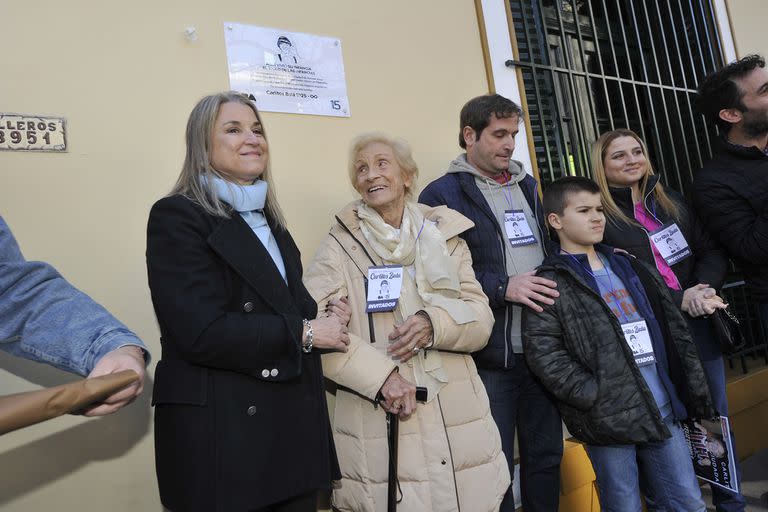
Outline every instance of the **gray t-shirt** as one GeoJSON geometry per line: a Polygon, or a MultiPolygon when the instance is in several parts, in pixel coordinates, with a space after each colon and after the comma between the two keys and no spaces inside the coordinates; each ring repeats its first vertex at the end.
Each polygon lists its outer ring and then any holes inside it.
{"type": "MultiPolygon", "coordinates": [[[[506,255],[505,264],[507,275],[511,277],[533,270],[540,265],[544,258],[544,254],[536,219],[516,179],[501,185],[491,179],[476,175],[475,179],[479,189],[491,208],[503,233],[505,233],[505,222],[504,215],[506,210],[522,210],[536,242],[528,245],[512,246],[508,237],[504,236],[505,250],[506,255]]],[[[523,349],[521,329],[522,305],[512,304],[513,310],[511,332],[511,344],[514,353],[522,353],[523,349]]]]}
{"type": "MultiPolygon", "coordinates": [[[[631,296],[623,282],[611,269],[607,262],[603,259],[604,269],[592,271],[598,285],[601,296],[618,318],[621,324],[640,321],[644,319],[639,313],[631,296]]],[[[661,381],[656,363],[650,363],[639,367],[640,371],[652,393],[663,419],[672,413],[670,398],[661,381]]]]}

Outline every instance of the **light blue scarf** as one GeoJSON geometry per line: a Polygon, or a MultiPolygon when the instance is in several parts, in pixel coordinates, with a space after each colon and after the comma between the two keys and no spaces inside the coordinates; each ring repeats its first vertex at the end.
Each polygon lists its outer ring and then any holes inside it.
{"type": "MultiPolygon", "coordinates": [[[[219,199],[228,203],[237,211],[253,231],[270,255],[282,277],[287,282],[285,267],[279,248],[263,213],[268,186],[264,180],[257,180],[253,185],[241,185],[213,176],[213,185],[219,199]]],[[[203,183],[207,181],[203,176],[203,183]]]]}

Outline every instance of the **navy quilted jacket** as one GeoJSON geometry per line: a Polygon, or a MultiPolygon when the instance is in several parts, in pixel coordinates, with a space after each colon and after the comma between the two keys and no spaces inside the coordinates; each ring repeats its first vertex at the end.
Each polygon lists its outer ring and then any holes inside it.
{"type": "MultiPolygon", "coordinates": [[[[475,274],[489,300],[496,320],[487,347],[473,354],[477,367],[494,369],[514,367],[515,357],[511,348],[512,304],[504,299],[508,277],[506,272],[505,263],[507,246],[505,242],[506,235],[475,181],[475,177],[467,171],[446,174],[431,183],[420,193],[419,202],[431,206],[446,205],[472,220],[476,225],[460,235],[467,243],[471,252],[475,274]]],[[[537,238],[548,242],[542,206],[537,194],[537,183],[530,175],[526,175],[519,185],[538,221],[539,232],[537,238]]]]}

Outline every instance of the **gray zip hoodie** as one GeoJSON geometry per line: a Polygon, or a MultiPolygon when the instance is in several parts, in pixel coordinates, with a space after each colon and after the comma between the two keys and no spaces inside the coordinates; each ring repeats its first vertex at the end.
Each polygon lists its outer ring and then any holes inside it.
{"type": "MultiPolygon", "coordinates": [[[[526,173],[521,164],[514,160],[510,160],[509,171],[512,179],[502,186],[494,180],[483,175],[467,162],[466,154],[462,154],[450,163],[447,173],[468,173],[474,176],[477,185],[498,222],[502,233],[506,233],[504,222],[504,213],[508,210],[522,210],[536,240],[534,244],[513,247],[506,236],[504,237],[505,251],[505,263],[507,275],[514,276],[534,269],[542,263],[544,255],[536,219],[519,185],[526,173]]],[[[514,353],[522,353],[521,320],[522,306],[516,303],[512,303],[513,310],[511,332],[511,344],[514,353]]]]}

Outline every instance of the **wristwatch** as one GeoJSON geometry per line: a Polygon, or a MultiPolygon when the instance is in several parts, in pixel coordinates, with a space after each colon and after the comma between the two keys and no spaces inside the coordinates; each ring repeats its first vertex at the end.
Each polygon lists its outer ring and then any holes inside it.
{"type": "Polygon", "coordinates": [[[313,332],[311,324],[309,320],[303,318],[303,324],[306,328],[306,338],[303,342],[301,348],[304,353],[311,353],[313,346],[313,332]]]}

